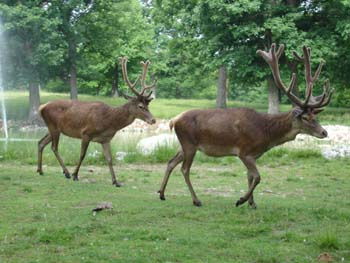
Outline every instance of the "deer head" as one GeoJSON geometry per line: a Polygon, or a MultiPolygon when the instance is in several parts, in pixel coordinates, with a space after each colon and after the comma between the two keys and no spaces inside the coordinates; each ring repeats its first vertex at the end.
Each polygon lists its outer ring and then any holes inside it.
{"type": "Polygon", "coordinates": [[[305,77],[306,83],[305,96],[305,100],[303,101],[291,92],[296,83],[296,75],[293,73],[288,89],[281,79],[279,69],[279,60],[284,51],[284,44],[280,45],[276,52],[276,45],[273,43],[269,52],[258,50],[257,52],[270,66],[276,85],[282,92],[286,94],[291,101],[297,106],[292,109],[293,119],[293,126],[302,133],[308,134],[319,138],[323,138],[327,136],[327,131],[316,121],[316,115],[322,111],[322,108],[328,105],[335,89],[329,90],[330,82],[327,80],[324,86],[323,93],[318,96],[313,96],[312,91],[314,84],[319,77],[323,66],[323,62],[321,62],[313,77],[312,75],[310,59],[311,55],[311,49],[305,45],[303,48],[303,56],[300,56],[295,50],[293,53],[294,58],[298,61],[303,62],[305,69],[305,77]]]}
{"type": "Polygon", "coordinates": [[[128,77],[127,70],[127,57],[119,58],[120,64],[121,62],[123,75],[124,80],[130,89],[136,96],[134,97],[123,94],[124,97],[129,100],[130,107],[129,109],[131,114],[137,118],[142,120],[150,124],[154,124],[156,121],[152,114],[150,112],[148,106],[150,102],[153,98],[151,97],[152,91],[146,94],[146,90],[150,90],[155,88],[156,82],[155,80],[151,85],[146,85],[146,77],[150,61],[140,62],[143,68],[142,73],[135,81],[134,83],[131,83],[128,77]],[[142,88],[139,92],[135,87],[141,78],[141,84],[142,88]]]}

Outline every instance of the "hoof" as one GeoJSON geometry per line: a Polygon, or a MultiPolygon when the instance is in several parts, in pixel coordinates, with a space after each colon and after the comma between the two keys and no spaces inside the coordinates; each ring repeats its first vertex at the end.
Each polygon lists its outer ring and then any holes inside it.
{"type": "Polygon", "coordinates": [[[68,179],[72,178],[71,177],[69,173],[70,172],[63,172],[65,177],[68,179]]]}
{"type": "Polygon", "coordinates": [[[253,209],[257,209],[257,205],[254,203],[249,203],[249,206],[253,209]]]}
{"type": "Polygon", "coordinates": [[[43,175],[43,171],[39,169],[38,168],[37,173],[39,173],[39,175],[43,175]]]}
{"type": "Polygon", "coordinates": [[[165,197],[164,192],[163,194],[160,190],[158,191],[160,200],[164,200],[162,201],[166,200],[165,197]]]}
{"type": "Polygon", "coordinates": [[[241,197],[236,203],[236,205],[235,203],[236,207],[240,206],[241,205],[247,201],[246,199],[245,201],[245,199],[241,197]]]}
{"type": "Polygon", "coordinates": [[[78,175],[73,174],[73,181],[79,181],[78,175]]]}
{"type": "Polygon", "coordinates": [[[121,187],[122,185],[122,184],[116,181],[111,184],[115,185],[117,187],[121,187]]]}
{"type": "Polygon", "coordinates": [[[202,205],[201,201],[197,200],[198,201],[193,201],[193,205],[199,207],[203,206],[202,205]]]}

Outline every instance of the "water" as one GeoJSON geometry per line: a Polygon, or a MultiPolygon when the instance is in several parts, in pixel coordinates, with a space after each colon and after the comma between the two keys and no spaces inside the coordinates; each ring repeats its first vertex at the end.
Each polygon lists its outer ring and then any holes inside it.
{"type": "MultiPolygon", "coordinates": [[[[8,137],[8,133],[7,120],[6,109],[5,104],[4,91],[2,83],[1,70],[1,62],[0,65],[0,98],[1,106],[2,120],[2,124],[4,132],[5,138],[7,141],[8,137]]],[[[1,49],[0,51],[1,53],[1,49]]]]}
{"type": "Polygon", "coordinates": [[[3,131],[4,129],[5,140],[9,139],[8,138],[8,134],[7,119],[5,103],[4,92],[3,82],[2,73],[2,65],[4,61],[4,47],[3,34],[2,25],[0,21],[0,99],[1,107],[2,121],[3,131]]]}

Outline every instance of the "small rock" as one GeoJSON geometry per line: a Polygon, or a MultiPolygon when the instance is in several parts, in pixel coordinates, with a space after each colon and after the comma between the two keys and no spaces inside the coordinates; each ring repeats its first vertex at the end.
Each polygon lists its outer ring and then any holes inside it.
{"type": "Polygon", "coordinates": [[[81,180],[83,183],[95,183],[98,182],[94,179],[93,178],[89,179],[87,178],[85,178],[81,180]]]}
{"type": "Polygon", "coordinates": [[[265,193],[273,193],[273,191],[269,189],[266,189],[262,191],[265,193]]]}
{"type": "Polygon", "coordinates": [[[116,159],[120,161],[124,160],[125,156],[126,158],[127,152],[116,152],[116,159]]]}
{"type": "Polygon", "coordinates": [[[113,207],[112,202],[102,202],[96,206],[92,211],[93,211],[93,216],[95,216],[97,212],[101,211],[105,209],[113,209],[113,207]]]}
{"type": "Polygon", "coordinates": [[[318,261],[327,262],[332,262],[333,260],[333,259],[329,253],[325,252],[322,253],[317,257],[318,261]]]}

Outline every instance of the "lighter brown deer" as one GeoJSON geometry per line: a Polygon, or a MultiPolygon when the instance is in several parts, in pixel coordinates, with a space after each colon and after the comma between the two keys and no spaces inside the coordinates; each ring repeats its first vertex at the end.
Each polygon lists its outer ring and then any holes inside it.
{"type": "Polygon", "coordinates": [[[41,106],[39,110],[42,117],[48,128],[48,133],[38,142],[38,165],[37,172],[43,175],[42,164],[42,154],[45,146],[51,142],[51,148],[63,170],[65,177],[70,178],[70,174],[58,152],[58,146],[61,133],[67,136],[81,139],[81,151],[79,161],[73,173],[73,180],[78,180],[78,173],[82,162],[85,157],[90,141],[102,144],[104,154],[112,177],[112,185],[121,186],[121,182],[118,182],[114,171],[110,146],[110,142],[116,132],[129,125],[136,119],[140,119],[150,124],[157,122],[149,110],[148,106],[151,100],[152,91],[147,94],[145,92],[155,87],[156,81],[149,85],[146,84],[146,77],[150,61],[141,62],[143,68],[141,76],[138,77],[134,83],[130,83],[127,72],[127,58],[124,57],[119,59],[122,65],[123,78],[132,92],[137,96],[135,97],[124,95],[129,101],[120,107],[112,107],[100,102],[87,102],[67,100],[60,100],[52,101],[41,106]],[[141,78],[142,91],[139,91],[135,88],[141,78]]]}
{"type": "Polygon", "coordinates": [[[159,192],[161,200],[165,200],[165,190],[171,173],[178,164],[182,163],[181,172],[182,172],[191,194],[194,206],[201,206],[201,202],[197,197],[190,180],[190,169],[197,150],[203,152],[207,155],[216,157],[227,156],[238,156],[247,169],[248,185],[248,191],[236,202],[236,206],[243,205],[247,200],[251,207],[256,208],[256,204],[253,195],[254,190],[261,180],[259,172],[256,166],[256,160],[266,152],[273,147],[295,139],[296,135],[302,133],[321,138],[327,137],[327,132],[315,119],[316,115],[330,102],[333,92],[329,90],[329,81],[326,82],[322,95],[314,97],[312,93],[313,86],[320,74],[323,64],[321,63],[313,77],[311,73],[310,56],[310,48],[303,46],[303,56],[299,56],[296,52],[293,53],[295,58],[303,63],[305,68],[306,84],[305,100],[303,101],[292,93],[296,78],[294,73],[287,89],[280,77],[278,61],[284,50],[284,45],[280,45],[276,53],[276,47],[273,43],[269,53],[260,50],[256,52],[269,64],[277,86],[296,106],[287,113],[271,114],[259,113],[252,109],[246,108],[190,110],[179,115],[170,122],[170,129],[174,128],[181,147],[175,156],[169,161],[159,192]]]}

